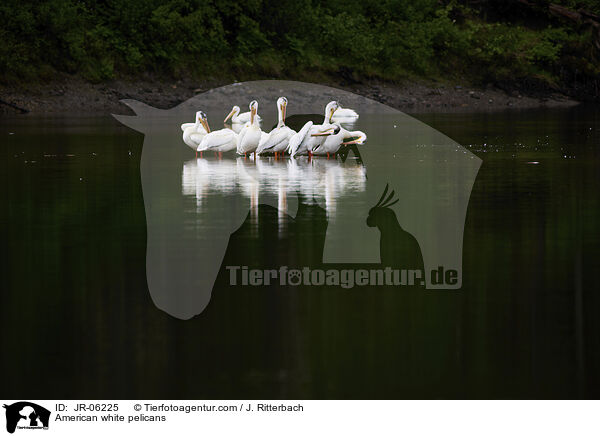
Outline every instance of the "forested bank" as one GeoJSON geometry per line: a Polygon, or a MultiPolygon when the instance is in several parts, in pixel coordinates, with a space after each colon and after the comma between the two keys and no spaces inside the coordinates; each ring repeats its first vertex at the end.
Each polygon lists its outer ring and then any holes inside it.
{"type": "Polygon", "coordinates": [[[336,76],[349,83],[372,79],[393,82],[428,80],[452,83],[466,80],[474,84],[493,84],[502,88],[515,88],[534,93],[560,91],[579,98],[597,98],[600,94],[600,0],[481,0],[459,1],[415,0],[254,0],[236,1],[168,0],[4,0],[0,6],[0,79],[3,84],[43,83],[60,75],[73,75],[95,83],[118,78],[143,77],[217,79],[287,78],[317,81],[321,78],[336,76]]]}

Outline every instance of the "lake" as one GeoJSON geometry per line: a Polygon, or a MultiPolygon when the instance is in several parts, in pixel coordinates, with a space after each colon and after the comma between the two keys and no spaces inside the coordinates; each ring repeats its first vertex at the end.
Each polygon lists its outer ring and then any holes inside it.
{"type": "MultiPolygon", "coordinates": [[[[600,238],[599,170],[600,114],[598,107],[580,106],[572,108],[453,114],[418,114],[414,116],[461,144],[482,161],[466,210],[462,256],[462,288],[447,290],[368,286],[349,289],[332,286],[230,286],[225,268],[220,271],[208,305],[199,315],[183,321],[160,310],[148,291],[146,271],[147,227],[140,170],[143,136],[109,117],[59,116],[20,116],[0,118],[3,199],[0,313],[3,397],[63,398],[597,398],[600,392],[600,332],[598,282],[600,238]]],[[[289,264],[321,263],[323,225],[360,212],[361,224],[381,192],[380,184],[365,198],[375,174],[367,172],[353,154],[346,159],[283,160],[203,157],[199,159],[181,143],[187,158],[176,160],[178,189],[193,231],[210,233],[214,229],[197,217],[206,201],[240,189],[252,208],[239,229],[232,235],[223,265],[270,265],[283,256],[289,264]],[[304,210],[301,218],[256,206],[264,195],[273,195],[282,205],[295,200],[280,187],[293,187],[300,199],[312,198],[315,206],[304,210]],[[318,178],[323,184],[304,183],[318,178]],[[257,183],[264,175],[270,182],[257,183]]],[[[347,233],[350,249],[378,250],[377,230],[364,228],[375,236],[374,242],[352,245],[352,230],[347,233]]],[[[405,185],[392,187],[400,198],[410,202],[413,189],[405,185]]],[[[375,133],[377,126],[367,119],[356,128],[375,133]]],[[[401,223],[404,208],[396,209],[401,223]]]]}

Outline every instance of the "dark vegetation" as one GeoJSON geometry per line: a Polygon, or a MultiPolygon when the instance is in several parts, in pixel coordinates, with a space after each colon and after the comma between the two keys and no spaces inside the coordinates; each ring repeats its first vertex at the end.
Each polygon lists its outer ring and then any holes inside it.
{"type": "Polygon", "coordinates": [[[315,80],[334,75],[348,82],[372,79],[395,82],[418,79],[452,82],[467,80],[475,84],[492,83],[502,87],[539,91],[559,90],[577,97],[599,97],[600,0],[480,0],[462,1],[412,0],[235,0],[217,1],[193,0],[4,0],[0,5],[0,81],[6,84],[46,81],[60,75],[74,75],[96,82],[119,78],[147,76],[172,78],[191,77],[202,79],[294,78],[315,80]]]}

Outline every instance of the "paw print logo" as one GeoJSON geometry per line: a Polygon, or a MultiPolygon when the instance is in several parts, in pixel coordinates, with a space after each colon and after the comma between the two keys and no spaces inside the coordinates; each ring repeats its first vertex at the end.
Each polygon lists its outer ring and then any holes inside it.
{"type": "Polygon", "coordinates": [[[288,273],[288,284],[294,286],[296,286],[300,284],[301,280],[301,272],[298,270],[289,270],[288,273]]]}

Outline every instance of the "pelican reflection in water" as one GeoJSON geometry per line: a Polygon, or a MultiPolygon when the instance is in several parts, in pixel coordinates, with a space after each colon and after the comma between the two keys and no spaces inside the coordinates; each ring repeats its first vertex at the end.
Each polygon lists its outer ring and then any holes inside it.
{"type": "Polygon", "coordinates": [[[251,213],[255,211],[261,201],[261,196],[276,196],[280,215],[286,214],[288,205],[287,195],[292,195],[325,205],[328,218],[335,216],[336,203],[340,197],[366,191],[366,168],[355,160],[349,159],[345,161],[320,159],[306,160],[245,159],[241,157],[234,160],[195,159],[184,163],[182,171],[182,195],[195,197],[199,209],[210,195],[226,195],[230,193],[240,192],[250,199],[251,213]]]}

